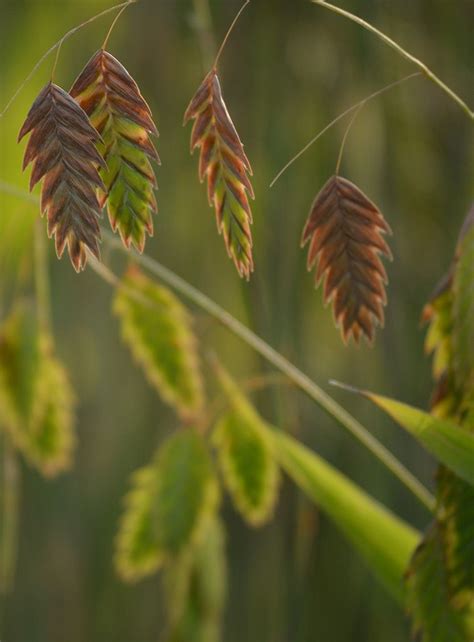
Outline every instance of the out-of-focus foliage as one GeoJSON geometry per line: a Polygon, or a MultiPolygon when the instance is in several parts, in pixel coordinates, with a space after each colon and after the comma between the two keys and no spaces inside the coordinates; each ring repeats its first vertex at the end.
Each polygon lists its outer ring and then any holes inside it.
{"type": "Polygon", "coordinates": [[[191,329],[191,320],[187,311],[175,296],[166,288],[155,283],[136,268],[130,268],[124,278],[115,298],[114,309],[121,322],[122,337],[130,349],[136,361],[142,366],[149,381],[166,401],[171,404],[184,416],[194,415],[200,411],[203,401],[203,392],[198,360],[196,341],[191,329]]]}
{"type": "Polygon", "coordinates": [[[117,538],[116,553],[117,570],[124,579],[135,580],[155,571],[166,561],[182,553],[189,547],[196,544],[204,536],[208,525],[215,512],[219,496],[218,486],[205,442],[195,428],[181,429],[161,446],[150,465],[136,472],[132,481],[132,488],[126,498],[126,503],[117,538]]]}
{"type": "Polygon", "coordinates": [[[70,467],[75,440],[73,414],[73,395],[65,368],[53,354],[52,341],[46,333],[40,330],[34,309],[29,304],[23,304],[15,309],[0,330],[0,425],[6,429],[14,444],[23,453],[27,460],[47,476],[52,476],[70,467]]]}
{"type": "Polygon", "coordinates": [[[440,418],[452,416],[460,400],[453,397],[455,393],[453,382],[453,374],[450,364],[452,357],[452,334],[453,326],[451,313],[453,300],[450,273],[441,282],[430,302],[423,308],[422,320],[429,323],[425,339],[425,350],[428,355],[432,355],[432,371],[436,384],[431,399],[431,413],[440,418]]]}
{"type": "Polygon", "coordinates": [[[242,393],[239,388],[222,366],[216,362],[215,367],[218,378],[226,397],[230,410],[220,418],[215,429],[213,441],[216,445],[224,482],[236,507],[245,519],[253,526],[258,526],[269,520],[273,513],[278,498],[279,472],[274,456],[271,441],[268,437],[266,424],[242,393]]]}
{"type": "Polygon", "coordinates": [[[277,491],[279,476],[278,468],[273,455],[271,444],[264,429],[262,429],[262,420],[256,415],[234,409],[220,419],[215,429],[213,441],[217,449],[224,482],[237,508],[244,518],[253,526],[258,526],[267,521],[272,515],[278,495],[277,491]]]}
{"type": "MultiPolygon", "coordinates": [[[[474,393],[472,386],[474,371],[470,317],[472,313],[472,281],[469,285],[469,277],[474,275],[470,264],[474,250],[474,210],[470,210],[460,235],[448,278],[442,284],[427,315],[431,320],[429,341],[435,354],[433,371],[436,387],[434,407],[438,415],[441,401],[443,414],[455,421],[443,428],[444,437],[449,439],[449,429],[458,442],[456,462],[465,457],[462,469],[440,455],[441,462],[450,465],[451,470],[440,465],[437,477],[437,505],[435,519],[423,541],[413,556],[407,575],[407,605],[413,619],[413,628],[424,642],[437,642],[446,639],[463,642],[470,642],[474,635],[474,558],[473,535],[474,513],[474,489],[472,483],[473,466],[465,456],[472,449],[464,442],[466,433],[472,436],[474,427],[472,408],[474,393]]],[[[438,443],[436,448],[449,453],[449,443],[438,443]]]]}
{"type": "MultiPolygon", "coordinates": [[[[473,336],[474,318],[474,204],[463,226],[456,253],[457,257],[453,278],[452,288],[453,292],[452,325],[452,347],[453,360],[452,367],[456,381],[456,388],[464,391],[465,403],[471,405],[474,400],[474,340],[473,336]]],[[[474,421],[470,422],[474,427],[474,421]]]]}
{"type": "Polygon", "coordinates": [[[225,533],[223,523],[216,518],[210,522],[200,543],[196,548],[187,550],[165,571],[164,586],[167,595],[168,621],[167,642],[219,642],[221,633],[222,618],[227,592],[227,565],[225,551],[225,533]]]}
{"type": "Polygon", "coordinates": [[[408,599],[414,623],[414,633],[430,642],[465,642],[467,638],[463,615],[455,610],[447,607],[450,600],[450,583],[449,572],[445,565],[444,546],[440,529],[433,525],[428,532],[416,551],[407,576],[407,582],[409,590],[408,599]]]}

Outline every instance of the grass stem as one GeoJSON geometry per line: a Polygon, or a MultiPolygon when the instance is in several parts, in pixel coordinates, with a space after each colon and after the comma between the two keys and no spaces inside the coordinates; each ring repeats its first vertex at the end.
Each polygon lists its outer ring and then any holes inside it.
{"type": "Polygon", "coordinates": [[[418,67],[424,75],[428,78],[453,100],[467,115],[472,120],[474,120],[474,113],[462,99],[448,86],[424,63],[413,55],[408,52],[395,41],[370,23],[344,9],[330,3],[325,0],[310,0],[315,4],[321,6],[354,22],[368,31],[374,34],[387,45],[393,49],[400,55],[418,67]]]}

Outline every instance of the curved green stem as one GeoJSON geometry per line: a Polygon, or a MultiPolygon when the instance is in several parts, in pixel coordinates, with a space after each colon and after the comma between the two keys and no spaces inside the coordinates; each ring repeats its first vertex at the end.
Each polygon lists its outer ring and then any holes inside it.
{"type": "Polygon", "coordinates": [[[455,102],[468,116],[472,120],[474,120],[474,113],[464,101],[448,86],[424,63],[404,49],[399,44],[368,22],[357,16],[341,8],[323,0],[311,0],[313,3],[326,8],[349,19],[374,34],[387,45],[393,49],[400,55],[415,65],[434,83],[455,102]]]}
{"type": "MultiPolygon", "coordinates": [[[[306,375],[261,338],[210,298],[166,267],[144,254],[134,253],[135,260],[145,268],[179,293],[212,316],[291,380],[340,425],[347,430],[361,443],[403,483],[430,512],[434,509],[434,498],[415,476],[380,442],[360,423],[306,375]]],[[[113,234],[103,231],[103,238],[112,247],[126,254],[130,253],[113,234]]]]}

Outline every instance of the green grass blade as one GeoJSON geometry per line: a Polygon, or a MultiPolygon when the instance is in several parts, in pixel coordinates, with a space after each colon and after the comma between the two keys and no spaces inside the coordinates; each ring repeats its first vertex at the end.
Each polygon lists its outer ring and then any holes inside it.
{"type": "Polygon", "coordinates": [[[331,518],[357,550],[378,578],[398,601],[402,603],[404,592],[403,579],[405,570],[420,537],[417,531],[377,502],[351,481],[316,454],[287,435],[274,431],[272,435],[276,456],[284,470],[303,491],[331,518]]]}
{"type": "Polygon", "coordinates": [[[413,436],[434,456],[470,484],[474,486],[474,434],[466,429],[451,421],[437,418],[419,409],[392,399],[370,393],[364,392],[366,396],[388,414],[413,436]]]}

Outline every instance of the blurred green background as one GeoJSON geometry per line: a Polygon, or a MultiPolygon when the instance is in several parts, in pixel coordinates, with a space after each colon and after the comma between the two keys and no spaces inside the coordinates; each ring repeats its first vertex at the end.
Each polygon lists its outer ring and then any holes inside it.
{"type": "MultiPolygon", "coordinates": [[[[435,462],[369,403],[327,386],[333,377],[426,407],[431,385],[429,360],[423,357],[423,332],[419,324],[420,310],[451,258],[458,230],[473,197],[474,155],[471,123],[457,106],[427,80],[416,78],[369,104],[359,116],[347,143],[342,172],[379,204],[394,231],[386,325],[373,348],[344,348],[319,291],[315,291],[298,241],[313,197],[334,170],[344,123],[330,131],[269,190],[270,179],[307,140],[353,102],[414,70],[409,64],[358,26],[304,0],[252,0],[231,37],[219,66],[225,99],[254,168],[254,231],[256,272],[250,284],[240,282],[217,234],[213,215],[197,176],[197,158],[189,156],[189,129],[182,129],[182,113],[205,72],[205,66],[241,3],[235,0],[143,0],[125,11],[108,46],[136,79],[152,109],[161,134],[157,146],[164,165],[157,170],[159,212],[155,235],[145,250],[211,296],[285,354],[359,418],[431,488],[435,462]],[[208,5],[212,22],[204,28],[208,5]]],[[[147,462],[154,447],[177,425],[173,413],[162,405],[120,342],[116,320],[110,312],[111,290],[90,269],[76,276],[67,259],[57,262],[49,242],[54,326],[58,353],[68,367],[79,402],[77,417],[79,440],[73,471],[49,482],[25,466],[23,470],[21,528],[15,588],[6,605],[3,642],[147,642],[158,639],[166,620],[158,577],[127,587],[116,578],[112,565],[112,544],[130,472],[147,462]]],[[[225,501],[230,584],[223,639],[227,642],[400,642],[410,637],[405,615],[377,583],[337,530],[286,481],[273,523],[258,531],[249,530],[225,501]]],[[[466,0],[341,0],[340,4],[374,23],[427,63],[471,105],[474,100],[474,1],[466,0]]],[[[347,434],[298,391],[283,389],[254,396],[265,417],[295,434],[376,497],[422,530],[429,516],[393,477],[347,434]]],[[[0,0],[0,108],[4,104],[37,60],[64,32],[112,3],[101,0],[0,0]]],[[[3,317],[15,292],[31,290],[31,233],[37,207],[2,193],[0,197],[0,304],[3,317]]],[[[28,178],[20,172],[23,146],[16,146],[16,134],[34,97],[49,78],[52,58],[45,62],[0,123],[0,179],[25,190],[28,178]]],[[[204,344],[215,348],[232,373],[243,379],[268,368],[233,336],[197,311],[196,325],[204,344]]],[[[79,32],[63,45],[55,80],[67,89],[102,41],[113,16],[109,14],[79,32]]],[[[118,272],[123,264],[104,249],[104,256],[118,272]]]]}

